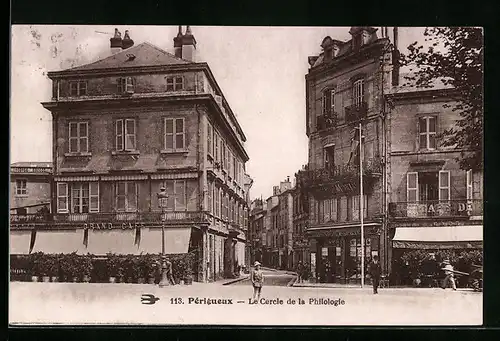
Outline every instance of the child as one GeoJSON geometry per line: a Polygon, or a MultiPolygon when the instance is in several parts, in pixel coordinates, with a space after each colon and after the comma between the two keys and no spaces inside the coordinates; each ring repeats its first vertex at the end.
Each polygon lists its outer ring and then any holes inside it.
{"type": "Polygon", "coordinates": [[[260,265],[261,265],[257,260],[254,264],[254,268],[251,273],[251,281],[254,289],[253,298],[254,302],[257,303],[260,298],[261,291],[264,280],[263,272],[260,269],[260,265]]]}

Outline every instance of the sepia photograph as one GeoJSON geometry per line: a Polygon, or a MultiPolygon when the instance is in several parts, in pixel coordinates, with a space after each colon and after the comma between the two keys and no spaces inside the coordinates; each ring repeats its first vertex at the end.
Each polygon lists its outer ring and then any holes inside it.
{"type": "Polygon", "coordinates": [[[350,27],[248,26],[140,26],[114,25],[11,25],[10,124],[9,325],[14,326],[58,325],[249,326],[483,326],[483,29],[479,27],[418,27],[354,26],[350,27]]]}

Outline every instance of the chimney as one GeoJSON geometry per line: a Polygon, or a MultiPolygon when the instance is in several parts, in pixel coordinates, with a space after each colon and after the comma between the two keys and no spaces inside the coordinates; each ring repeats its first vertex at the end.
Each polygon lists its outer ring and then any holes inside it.
{"type": "Polygon", "coordinates": [[[110,45],[112,54],[114,54],[120,52],[122,49],[122,41],[121,34],[116,27],[115,30],[114,37],[110,38],[110,45]]]}
{"type": "Polygon", "coordinates": [[[123,40],[122,41],[122,47],[123,49],[127,49],[133,46],[134,45],[134,41],[130,38],[128,29],[127,31],[126,29],[123,40]]]}
{"type": "Polygon", "coordinates": [[[394,86],[398,86],[399,84],[399,71],[400,67],[399,63],[400,53],[398,49],[398,27],[394,27],[393,32],[394,36],[393,49],[393,54],[392,58],[393,62],[392,79],[392,85],[394,86]]]}
{"type": "Polygon", "coordinates": [[[174,42],[174,53],[177,58],[182,58],[182,36],[183,38],[182,30],[182,26],[179,25],[178,28],[178,33],[176,37],[175,36],[173,40],[174,42]]]}
{"type": "Polygon", "coordinates": [[[189,60],[187,61],[195,62],[196,60],[196,40],[192,34],[190,26],[187,26],[186,31],[186,32],[182,37],[182,59],[189,60]]]}

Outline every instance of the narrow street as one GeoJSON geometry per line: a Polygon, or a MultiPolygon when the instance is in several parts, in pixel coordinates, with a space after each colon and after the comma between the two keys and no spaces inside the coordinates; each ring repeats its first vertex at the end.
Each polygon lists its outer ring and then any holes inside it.
{"type": "Polygon", "coordinates": [[[379,295],[373,295],[369,286],[362,288],[333,288],[287,287],[293,276],[281,271],[265,271],[266,279],[260,304],[249,304],[253,289],[247,279],[228,285],[217,283],[194,283],[189,286],[175,286],[160,288],[156,285],[144,284],[46,283],[10,282],[9,323],[66,324],[154,324],[158,325],[197,324],[254,325],[482,325],[482,294],[470,291],[433,289],[394,288],[380,289],[379,295]],[[154,304],[141,304],[142,294],[151,294],[161,299],[154,304]]]}

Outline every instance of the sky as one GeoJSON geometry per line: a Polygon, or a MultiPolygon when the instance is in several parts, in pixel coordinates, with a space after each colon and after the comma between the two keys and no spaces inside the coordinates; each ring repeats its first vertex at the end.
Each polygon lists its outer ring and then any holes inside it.
{"type": "MultiPolygon", "coordinates": [[[[350,39],[349,27],[265,27],[191,26],[192,31],[197,41],[197,60],[208,63],[226,99],[236,116],[247,138],[245,147],[251,159],[246,166],[247,173],[253,178],[254,182],[250,192],[251,198],[271,196],[273,187],[288,176],[293,179],[294,173],[307,163],[308,141],[305,131],[305,76],[308,71],[308,56],[317,55],[321,52],[320,44],[325,36],[344,41],[350,39]]],[[[51,99],[51,83],[45,74],[49,71],[56,71],[96,61],[110,55],[110,40],[116,27],[123,33],[127,28],[136,45],[147,41],[173,54],[173,37],[177,34],[178,26],[98,26],[12,25],[11,64],[11,107],[10,120],[11,162],[28,161],[52,161],[52,135],[51,114],[39,104],[51,99]]],[[[417,40],[422,40],[423,28],[399,28],[399,41],[402,48],[417,40]]]]}

